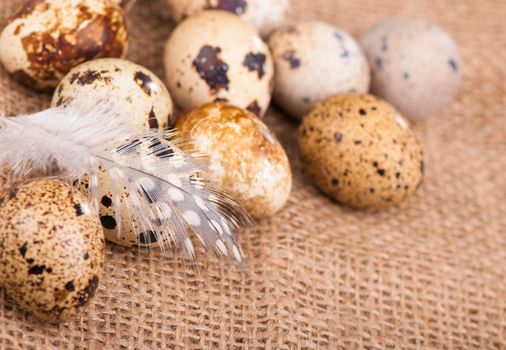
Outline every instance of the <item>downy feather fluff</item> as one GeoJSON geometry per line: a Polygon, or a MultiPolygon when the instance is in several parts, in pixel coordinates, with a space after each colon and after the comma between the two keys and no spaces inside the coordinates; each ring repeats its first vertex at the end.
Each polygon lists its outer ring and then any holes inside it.
{"type": "MultiPolygon", "coordinates": [[[[15,177],[27,177],[33,170],[50,172],[57,166],[59,172],[70,179],[79,179],[88,175],[92,204],[98,211],[98,172],[104,171],[111,186],[117,224],[121,222],[120,196],[122,191],[127,190],[129,195],[125,202],[129,217],[135,220],[144,232],[152,232],[162,248],[175,246],[183,250],[191,259],[195,258],[193,243],[190,237],[191,233],[211,252],[220,257],[232,259],[242,264],[243,255],[234,233],[240,226],[249,223],[249,219],[241,207],[229,196],[213,188],[196,175],[207,168],[207,157],[194,151],[179,152],[181,146],[187,147],[191,140],[176,137],[176,132],[139,131],[126,122],[125,111],[113,103],[105,102],[97,106],[88,106],[85,101],[77,100],[65,107],[49,109],[38,113],[11,118],[0,117],[0,167],[10,167],[15,177]]],[[[122,229],[118,226],[118,235],[122,229]]]]}

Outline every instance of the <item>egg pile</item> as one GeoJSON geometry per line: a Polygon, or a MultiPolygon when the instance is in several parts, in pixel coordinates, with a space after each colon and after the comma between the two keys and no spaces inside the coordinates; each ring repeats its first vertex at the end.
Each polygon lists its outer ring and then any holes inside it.
{"type": "MultiPolygon", "coordinates": [[[[262,120],[272,102],[289,116],[301,122],[298,134],[298,145],[305,170],[320,190],[336,202],[359,209],[387,207],[401,203],[411,196],[422,183],[424,172],[423,152],[408,120],[416,122],[436,114],[456,97],[462,80],[462,63],[456,43],[440,27],[420,19],[392,18],[383,20],[363,32],[357,40],[341,29],[319,20],[284,24],[290,0],[167,0],[167,6],[176,25],[167,41],[163,55],[166,76],[161,78],[145,67],[124,59],[128,48],[128,34],[123,11],[132,7],[136,0],[26,0],[8,20],[0,35],[0,62],[13,78],[36,90],[53,90],[52,107],[65,106],[82,95],[93,105],[108,99],[127,107],[130,112],[125,118],[140,130],[178,128],[181,139],[191,138],[193,148],[210,156],[212,166],[202,176],[240,201],[252,218],[261,219],[274,215],[286,205],[292,189],[292,179],[289,159],[281,143],[262,120]],[[177,107],[182,114],[176,118],[177,107]]],[[[162,243],[145,236],[126,213],[119,218],[115,215],[110,185],[103,173],[99,178],[99,218],[91,215],[85,199],[89,191],[86,177],[71,187],[58,180],[44,179],[17,182],[3,181],[0,203],[0,276],[5,289],[21,306],[42,318],[58,322],[71,320],[85,306],[98,288],[103,262],[103,238],[122,245],[156,246],[162,243]],[[69,255],[63,244],[73,246],[73,254],[69,255]]],[[[186,152],[183,142],[181,147],[172,147],[173,152],[186,152]]]]}

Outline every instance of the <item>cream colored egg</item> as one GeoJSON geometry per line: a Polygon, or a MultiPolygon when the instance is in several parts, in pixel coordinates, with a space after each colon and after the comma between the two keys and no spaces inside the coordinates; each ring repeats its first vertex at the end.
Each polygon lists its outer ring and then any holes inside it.
{"type": "Polygon", "coordinates": [[[457,46],[453,39],[442,29],[438,26],[420,19],[399,17],[386,19],[376,24],[362,34],[360,38],[360,42],[369,60],[372,71],[372,78],[371,91],[394,105],[407,117],[412,120],[417,121],[433,116],[453,100],[459,91],[462,81],[462,60],[457,46]]]}
{"type": "Polygon", "coordinates": [[[176,123],[176,127],[185,135],[189,135],[194,141],[194,145],[198,150],[211,156],[211,169],[202,174],[202,177],[229,193],[240,202],[251,216],[257,219],[273,215],[285,205],[290,195],[292,184],[290,164],[285,151],[272,132],[256,117],[252,113],[236,107],[219,103],[212,103],[192,110],[183,115],[176,123]]]}
{"type": "Polygon", "coordinates": [[[16,184],[8,190],[0,193],[0,268],[0,281],[7,294],[19,304],[23,309],[31,312],[38,317],[53,322],[68,322],[81,313],[95,293],[102,275],[104,259],[104,238],[97,215],[91,211],[82,195],[64,182],[50,179],[39,179],[16,184]]]}
{"type": "Polygon", "coordinates": [[[314,21],[312,22],[305,22],[286,27],[275,32],[269,39],[269,44],[275,64],[276,72],[274,88],[274,99],[277,104],[290,115],[299,119],[310,110],[315,103],[338,93],[351,92],[368,92],[370,80],[369,67],[365,56],[361,49],[352,37],[346,33],[326,23],[314,21]]]}
{"type": "Polygon", "coordinates": [[[37,89],[47,89],[54,88],[69,70],[83,62],[94,58],[105,57],[122,57],[126,55],[128,44],[126,27],[122,12],[116,5],[107,0],[26,0],[20,6],[16,12],[8,19],[7,24],[0,34],[0,60],[6,70],[16,78],[30,87],[37,89]]]}
{"type": "Polygon", "coordinates": [[[168,86],[176,104],[181,108],[185,110],[210,102],[217,101],[229,103],[249,110],[259,116],[263,116],[269,105],[271,98],[271,85],[274,74],[274,69],[270,53],[266,45],[256,33],[254,28],[230,13],[221,11],[205,11],[184,21],[174,30],[166,45],[165,56],[165,67],[168,86]]]}
{"type": "Polygon", "coordinates": [[[262,36],[266,36],[283,23],[285,19],[289,6],[290,0],[167,0],[169,5],[171,17],[177,22],[194,15],[205,10],[218,10],[227,11],[238,16],[255,27],[262,36]]]}
{"type": "Polygon", "coordinates": [[[54,93],[52,101],[52,107],[64,105],[75,99],[85,96],[89,103],[98,103],[106,98],[120,102],[129,112],[129,116],[131,123],[141,129],[153,128],[158,129],[164,129],[169,126],[173,115],[173,104],[169,93],[163,82],[153,73],[144,67],[122,59],[107,58],[86,62],[71,70],[61,81],[54,93]]]}
{"type": "Polygon", "coordinates": [[[338,202],[357,208],[382,208],[401,203],[414,193],[423,181],[424,166],[422,149],[407,120],[388,103],[371,95],[361,94],[341,94],[317,104],[303,120],[299,132],[299,148],[307,172],[313,179],[320,190],[338,202]]]}

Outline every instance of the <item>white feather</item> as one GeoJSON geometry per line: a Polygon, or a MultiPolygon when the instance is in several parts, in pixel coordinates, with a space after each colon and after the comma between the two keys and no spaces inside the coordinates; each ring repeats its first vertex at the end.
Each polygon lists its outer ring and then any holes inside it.
{"type": "Polygon", "coordinates": [[[15,118],[0,117],[0,166],[10,168],[16,177],[27,177],[33,170],[50,172],[56,165],[60,172],[72,179],[79,179],[88,174],[92,204],[98,209],[98,179],[99,169],[104,170],[110,184],[117,223],[121,222],[121,209],[120,202],[121,190],[127,188],[129,195],[125,203],[129,215],[145,233],[144,241],[156,236],[162,246],[177,246],[193,258],[194,250],[188,234],[193,232],[206,248],[221,257],[233,257],[242,264],[243,257],[236,254],[240,251],[235,235],[222,235],[231,227],[235,230],[250,221],[244,211],[232,198],[209,186],[195,175],[207,168],[206,156],[196,152],[174,153],[179,146],[185,145],[190,141],[180,138],[175,139],[176,132],[138,131],[127,122],[126,112],[113,103],[103,103],[98,106],[88,106],[84,101],[76,101],[69,105],[15,118]]]}

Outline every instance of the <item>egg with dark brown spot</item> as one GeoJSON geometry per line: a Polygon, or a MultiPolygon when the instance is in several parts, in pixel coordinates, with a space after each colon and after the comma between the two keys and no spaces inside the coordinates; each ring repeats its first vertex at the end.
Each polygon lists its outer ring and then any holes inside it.
{"type": "Polygon", "coordinates": [[[179,22],[187,18],[203,11],[215,10],[226,11],[237,16],[255,27],[264,38],[284,22],[289,6],[290,0],[167,0],[168,2],[171,16],[174,21],[179,22]]]}
{"type": "Polygon", "coordinates": [[[65,105],[79,97],[86,96],[86,100],[90,103],[97,104],[105,98],[111,99],[121,104],[129,112],[128,117],[131,123],[140,129],[164,129],[169,127],[173,116],[173,105],[171,97],[163,82],[152,72],[146,68],[126,60],[113,58],[106,58],[89,61],[73,68],[62,80],[53,94],[52,105],[54,107],[65,105]]]}
{"type": "Polygon", "coordinates": [[[287,203],[292,187],[292,181],[290,165],[285,151],[272,132],[253,114],[243,109],[219,103],[212,103],[194,109],[186,113],[177,121],[176,126],[183,134],[191,137],[197,150],[210,156],[212,167],[201,176],[210,181],[215,185],[229,193],[241,203],[252,217],[261,218],[272,215],[278,211],[287,203]]]}
{"type": "Polygon", "coordinates": [[[174,101],[181,109],[185,110],[215,101],[226,102],[242,108],[251,107],[258,116],[262,117],[268,109],[271,98],[274,69],[272,59],[267,46],[258,35],[254,28],[230,13],[221,11],[205,11],[184,21],[176,27],[166,45],[164,61],[168,86],[174,101]]]}
{"type": "Polygon", "coordinates": [[[310,110],[315,103],[329,97],[339,93],[355,92],[364,93],[369,90],[370,72],[366,56],[355,40],[347,33],[327,23],[316,21],[299,23],[279,29],[270,36],[268,43],[272,53],[276,71],[274,82],[274,101],[289,115],[299,119],[310,110]]]}
{"type": "Polygon", "coordinates": [[[38,179],[15,184],[0,194],[0,281],[7,294],[25,310],[29,311],[38,317],[53,322],[68,322],[81,313],[96,293],[102,274],[104,259],[104,238],[97,215],[91,211],[85,199],[80,193],[64,182],[52,179],[38,179]]]}
{"type": "Polygon", "coordinates": [[[368,94],[344,94],[332,97],[316,105],[304,118],[300,127],[298,140],[300,152],[306,171],[312,178],[319,189],[337,202],[357,208],[382,208],[401,203],[413,194],[422,182],[424,166],[422,149],[407,120],[393,107],[385,101],[368,94]]]}
{"type": "Polygon", "coordinates": [[[122,12],[119,7],[108,0],[78,0],[74,1],[60,0],[26,0],[12,16],[8,19],[7,24],[0,34],[0,59],[6,70],[19,80],[32,88],[44,90],[54,88],[65,74],[72,68],[84,62],[95,58],[106,57],[122,57],[126,55],[128,44],[126,27],[122,12]]]}

